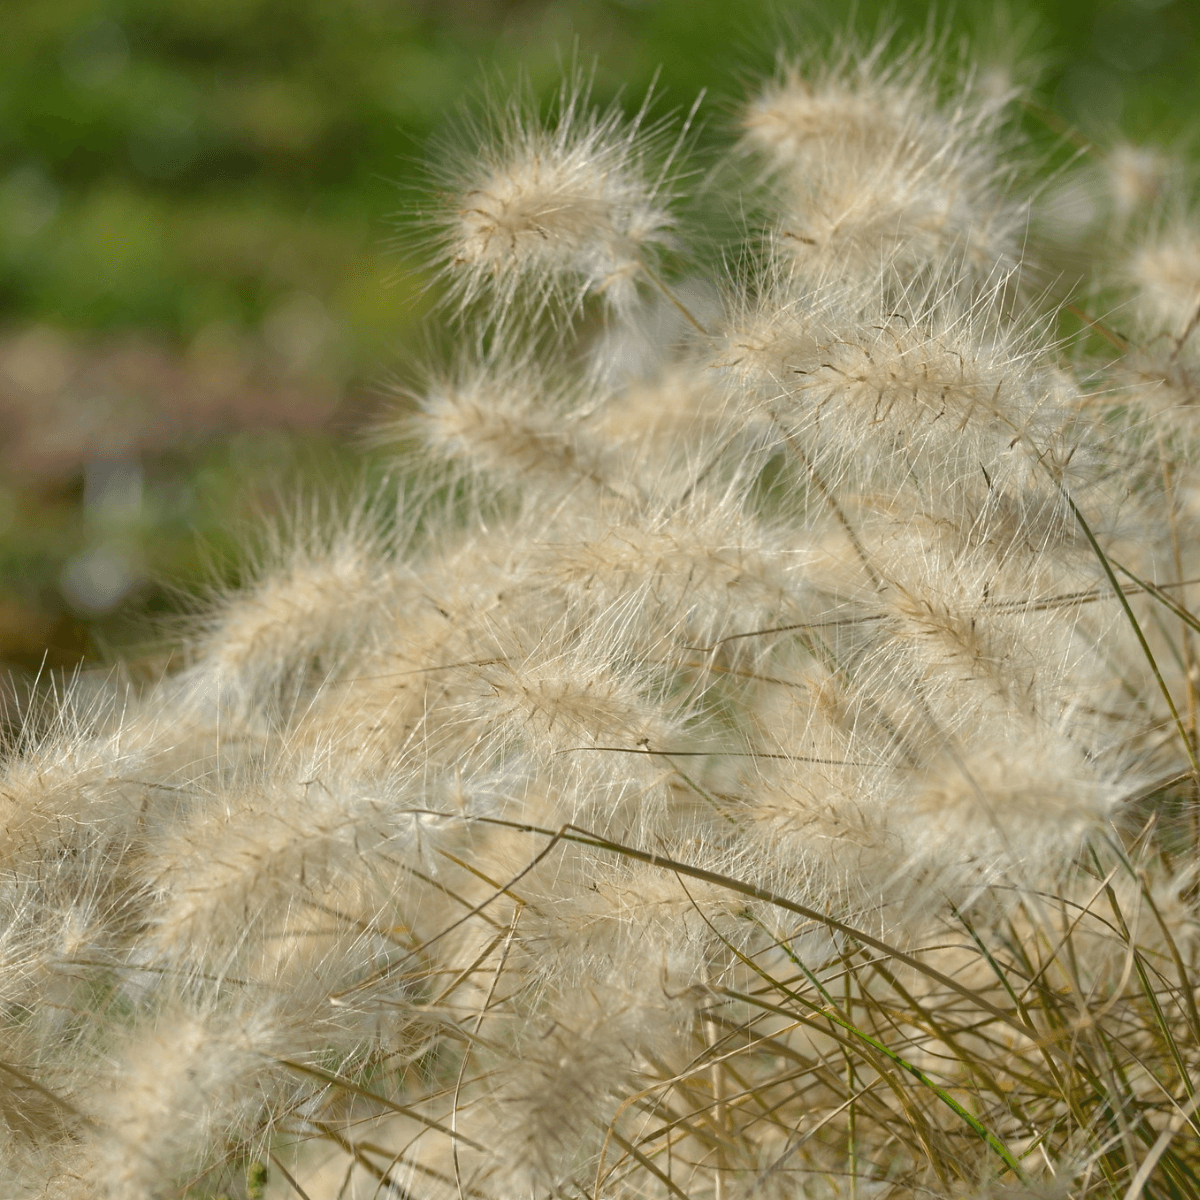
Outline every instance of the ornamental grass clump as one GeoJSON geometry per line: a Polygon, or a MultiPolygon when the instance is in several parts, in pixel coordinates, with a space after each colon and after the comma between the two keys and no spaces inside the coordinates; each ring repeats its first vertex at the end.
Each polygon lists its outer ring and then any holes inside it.
{"type": "Polygon", "coordinates": [[[725,163],[689,173],[685,131],[593,106],[586,85],[568,81],[548,116],[517,100],[472,126],[482,145],[444,170],[434,226],[454,349],[379,436],[395,446],[394,490],[267,537],[256,579],[209,607],[181,667],[140,696],[65,694],[29,716],[8,747],[0,835],[0,1164],[5,1196],[124,1200],[193,1196],[527,1200],[578,1198],[1200,1196],[1200,906],[1196,632],[1200,273],[1190,210],[1116,205],[1094,272],[1113,300],[1071,345],[1059,343],[1027,229],[1011,95],[981,94],[966,70],[944,85],[932,52],[879,45],[813,62],[788,59],[742,106],[725,163]],[[716,247],[688,205],[701,192],[748,216],[733,244],[716,247]]]}

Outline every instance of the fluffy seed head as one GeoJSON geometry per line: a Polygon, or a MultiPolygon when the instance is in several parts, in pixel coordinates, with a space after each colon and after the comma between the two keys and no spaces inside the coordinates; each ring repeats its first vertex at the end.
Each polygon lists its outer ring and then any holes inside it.
{"type": "Polygon", "coordinates": [[[640,265],[652,247],[663,245],[674,222],[652,163],[655,132],[646,130],[644,110],[629,121],[615,108],[602,113],[591,107],[588,85],[577,79],[564,84],[550,121],[539,118],[528,101],[515,100],[489,116],[490,126],[473,161],[457,163],[450,187],[455,207],[441,218],[442,242],[452,273],[452,287],[465,305],[486,292],[492,296],[495,316],[501,317],[519,296],[528,299],[537,311],[559,292],[570,310],[587,294],[601,294],[617,309],[628,309],[636,295],[640,265]]]}
{"type": "Polygon", "coordinates": [[[1181,222],[1166,229],[1137,248],[1129,261],[1128,273],[1137,289],[1140,315],[1152,331],[1164,331],[1175,337],[1182,336],[1194,322],[1200,307],[1200,237],[1196,232],[1194,222],[1181,222]]]}
{"type": "Polygon", "coordinates": [[[1099,336],[1124,353],[1124,338],[1097,321],[1065,357],[1039,304],[994,267],[1024,248],[1009,199],[1001,93],[961,74],[953,102],[933,66],[942,44],[886,66],[881,45],[808,72],[785,68],[746,111],[742,142],[764,165],[750,192],[722,194],[727,210],[776,213],[728,252],[725,319],[705,247],[678,285],[651,262],[671,230],[653,128],[589,108],[585,87],[569,82],[548,121],[523,100],[497,109],[480,151],[454,157],[441,238],[460,304],[452,368],[416,403],[420,450],[395,471],[396,500],[294,521],[294,545],[202,626],[183,672],[135,696],[16,732],[0,784],[0,1171],[14,1196],[87,1200],[260,1193],[233,1180],[246,1154],[284,1155],[300,1196],[401,1194],[414,1200],[567,1198],[1034,1197],[1054,1172],[1065,1196],[1196,1194],[1200,1154],[1184,1128],[1193,1089],[1198,946],[1194,749],[1200,706],[1196,605],[1200,511],[1191,223],[1182,219],[1125,256],[1146,308],[1146,342],[1115,365],[1091,359],[1099,336]]]}
{"type": "Polygon", "coordinates": [[[963,100],[953,108],[939,108],[927,58],[915,51],[903,68],[880,75],[877,48],[857,61],[847,54],[840,64],[804,74],[793,64],[785,64],[777,77],[752,100],[742,114],[743,148],[759,157],[778,189],[782,217],[777,245],[808,276],[817,280],[871,272],[890,265],[908,277],[951,254],[960,256],[967,270],[982,280],[1013,262],[1021,209],[1001,199],[999,184],[1003,171],[995,149],[1007,98],[963,100]]]}
{"type": "Polygon", "coordinates": [[[580,422],[569,392],[557,392],[534,363],[520,363],[467,367],[429,389],[420,399],[420,410],[414,421],[419,437],[440,457],[463,464],[472,471],[509,484],[535,478],[551,487],[604,486],[604,449],[580,422]]]}
{"type": "Polygon", "coordinates": [[[1172,165],[1166,154],[1156,147],[1123,142],[1111,148],[1105,160],[1105,174],[1115,214],[1119,220],[1124,220],[1140,208],[1153,202],[1162,192],[1172,165]]]}

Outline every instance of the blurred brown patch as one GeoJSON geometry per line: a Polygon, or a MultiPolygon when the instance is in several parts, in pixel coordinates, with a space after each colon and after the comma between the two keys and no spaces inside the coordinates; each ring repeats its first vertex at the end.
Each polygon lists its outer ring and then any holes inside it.
{"type": "Polygon", "coordinates": [[[229,464],[218,484],[196,484],[196,476],[215,451],[247,438],[296,437],[332,442],[363,406],[364,390],[344,378],[321,351],[328,324],[317,301],[299,294],[276,308],[256,338],[222,322],[206,327],[182,350],[138,332],[78,337],[42,324],[0,333],[0,665],[31,673],[43,665],[67,668],[99,655],[98,646],[112,643],[114,616],[127,629],[144,609],[162,608],[166,602],[156,577],[195,573],[196,544],[217,525],[234,519],[233,492],[254,493],[258,481],[229,464]],[[90,605],[82,587],[109,560],[131,564],[128,583],[110,587],[106,599],[90,605]],[[133,491],[115,504],[113,480],[129,483],[133,491]]]}
{"type": "Polygon", "coordinates": [[[70,478],[91,460],[127,461],[189,446],[237,432],[272,429],[310,430],[323,428],[345,395],[337,381],[283,374],[268,349],[220,329],[197,339],[186,356],[133,333],[106,340],[75,340],[43,325],[0,337],[0,462],[9,478],[21,486],[70,478]]]}

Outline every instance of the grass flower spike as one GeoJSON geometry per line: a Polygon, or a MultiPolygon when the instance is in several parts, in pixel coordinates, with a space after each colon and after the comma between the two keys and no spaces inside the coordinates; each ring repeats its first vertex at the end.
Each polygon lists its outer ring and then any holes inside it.
{"type": "Polygon", "coordinates": [[[984,280],[1012,268],[1024,215],[1020,204],[1004,193],[1007,154],[1004,113],[1012,94],[985,96],[964,89],[947,105],[936,102],[937,47],[914,48],[905,58],[885,63],[886,42],[862,56],[849,47],[809,71],[783,59],[776,77],[742,110],[743,149],[757,157],[778,190],[783,209],[777,229],[778,247],[811,279],[869,273],[888,261],[908,273],[957,254],[968,274],[984,280]]]}
{"type": "MultiPolygon", "coordinates": [[[[182,662],[157,683],[46,695],[9,738],[0,776],[0,1175],[4,1200],[342,1200],[389,1195],[400,1200],[1200,1199],[1200,820],[1200,553],[1194,219],[1161,226],[1114,200],[1094,274],[1137,319],[1126,329],[1090,316],[1073,345],[1051,335],[1057,315],[1020,282],[1030,269],[1005,89],[938,85],[938,47],[880,43],[782,63],[740,113],[740,138],[702,186],[746,224],[716,256],[681,216],[691,175],[665,122],[596,108],[576,77],[544,117],[523,97],[490,108],[442,161],[435,228],[453,347],[379,435],[394,457],[387,484],[341,509],[299,504],[283,530],[268,531],[246,585],[214,600],[192,625],[182,662]]],[[[1144,161],[1113,153],[1133,197],[1144,161]]],[[[1072,187],[1116,186],[1082,165],[1072,187]]]]}
{"type": "Polygon", "coordinates": [[[446,184],[456,207],[440,219],[442,246],[453,273],[453,289],[464,305],[487,293],[499,318],[520,301],[538,311],[555,297],[570,310],[589,294],[601,295],[617,310],[629,312],[653,251],[667,243],[674,223],[665,186],[671,155],[662,153],[662,132],[648,126],[644,110],[629,121],[615,108],[601,115],[589,107],[589,87],[579,77],[564,83],[549,119],[540,118],[529,101],[520,98],[489,107],[482,143],[447,170],[446,184]]]}

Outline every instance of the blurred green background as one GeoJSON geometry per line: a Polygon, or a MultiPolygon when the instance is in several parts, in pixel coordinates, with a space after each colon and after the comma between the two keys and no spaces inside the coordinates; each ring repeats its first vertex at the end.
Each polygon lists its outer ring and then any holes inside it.
{"type": "MultiPolygon", "coordinates": [[[[237,574],[237,552],[251,525],[283,503],[294,479],[335,480],[375,468],[357,440],[420,353],[429,302],[419,249],[406,233],[428,140],[488,78],[526,75],[540,94],[550,94],[565,60],[596,61],[596,95],[638,102],[657,70],[662,111],[685,107],[705,87],[704,137],[720,138],[747,80],[767,69],[781,40],[802,46],[846,25],[845,6],[700,0],[5,0],[0,60],[0,669],[22,674],[122,656],[162,669],[153,617],[186,608],[186,596],[237,574]]],[[[1036,101],[1104,145],[1121,138],[1160,143],[1187,157],[1200,104],[1197,0],[1044,0],[1034,5],[858,4],[855,25],[868,33],[891,19],[905,36],[931,29],[975,37],[983,57],[1001,54],[1006,30],[1036,64],[1036,101]]],[[[1047,171],[1070,153],[1032,112],[1028,131],[1047,171]]]]}

